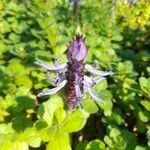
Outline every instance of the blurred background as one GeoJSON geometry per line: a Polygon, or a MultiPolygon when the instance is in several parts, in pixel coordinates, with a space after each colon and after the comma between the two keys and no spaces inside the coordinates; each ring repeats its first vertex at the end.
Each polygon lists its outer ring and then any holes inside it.
{"type": "MultiPolygon", "coordinates": [[[[150,49],[150,0],[1,0],[0,3],[0,144],[1,150],[97,150],[150,150],[150,49]],[[78,109],[71,113],[64,124],[61,124],[65,117],[66,113],[63,100],[63,90],[52,96],[37,98],[36,95],[44,89],[53,88],[54,84],[46,80],[45,75],[47,72],[43,69],[34,65],[34,61],[39,60],[52,65],[55,57],[60,55],[60,63],[67,62],[65,53],[69,42],[75,37],[76,33],[82,33],[86,38],[85,42],[90,47],[87,62],[92,65],[94,60],[98,60],[100,70],[112,70],[116,75],[107,78],[93,88],[97,93],[106,103],[106,105],[93,102],[88,95],[84,94],[83,104],[84,110],[78,109]]],[[[54,78],[56,74],[51,74],[54,78]]]]}

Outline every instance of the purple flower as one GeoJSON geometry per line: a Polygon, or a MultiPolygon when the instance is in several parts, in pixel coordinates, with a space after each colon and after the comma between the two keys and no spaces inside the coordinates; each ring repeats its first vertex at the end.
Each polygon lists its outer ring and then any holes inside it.
{"type": "Polygon", "coordinates": [[[137,0],[131,0],[132,5],[133,4],[136,4],[137,2],[137,0]]]}
{"type": "Polygon", "coordinates": [[[55,66],[50,66],[41,62],[35,62],[35,64],[39,65],[52,72],[56,73],[57,77],[58,78],[54,79],[49,76],[46,76],[47,79],[53,82],[55,82],[56,86],[56,87],[47,91],[44,91],[38,94],[38,97],[55,94],[59,90],[64,87],[65,89],[65,103],[67,106],[69,110],[74,110],[77,106],[81,106],[79,107],[82,108],[82,96],[84,92],[87,92],[94,100],[102,103],[105,104],[105,102],[100,98],[92,91],[92,87],[96,84],[100,82],[108,75],[112,75],[114,73],[111,71],[100,71],[96,69],[98,65],[96,60],[95,62],[94,60],[94,67],[91,66],[85,63],[87,57],[88,51],[88,49],[85,44],[83,37],[79,35],[76,36],[76,37],[71,43],[68,47],[67,52],[67,56],[68,62],[64,64],[60,64],[58,63],[58,59],[55,60],[55,66]],[[90,76],[85,75],[85,70],[89,72],[90,76]]]}

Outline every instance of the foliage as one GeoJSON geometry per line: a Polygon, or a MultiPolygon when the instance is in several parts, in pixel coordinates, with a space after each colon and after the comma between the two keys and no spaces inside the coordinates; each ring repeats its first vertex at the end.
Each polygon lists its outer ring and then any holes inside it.
{"type": "Polygon", "coordinates": [[[116,149],[121,150],[145,150],[150,149],[150,64],[150,55],[149,51],[150,45],[149,34],[150,26],[150,5],[149,1],[143,0],[120,0],[116,1],[106,0],[81,0],[78,17],[73,15],[73,4],[65,0],[57,0],[53,1],[49,0],[21,0],[1,0],[0,3],[0,142],[1,150],[26,150],[30,149],[63,150],[68,150],[73,149],[80,150],[84,149],[89,150],[101,150],[105,149],[112,150],[116,149]],[[63,96],[63,91],[50,97],[38,98],[35,96],[44,88],[50,88],[55,85],[45,79],[45,70],[36,67],[33,63],[36,60],[41,60],[52,65],[55,56],[60,56],[61,63],[66,62],[65,52],[67,48],[66,44],[74,37],[77,32],[86,36],[86,43],[90,46],[88,58],[88,63],[93,64],[94,59],[98,60],[100,65],[100,70],[110,69],[114,71],[115,75],[109,78],[108,82],[105,80],[94,88],[105,101],[106,105],[96,103],[85,95],[83,102],[84,110],[78,109],[70,114],[63,123],[67,113],[64,107],[63,96]]]}

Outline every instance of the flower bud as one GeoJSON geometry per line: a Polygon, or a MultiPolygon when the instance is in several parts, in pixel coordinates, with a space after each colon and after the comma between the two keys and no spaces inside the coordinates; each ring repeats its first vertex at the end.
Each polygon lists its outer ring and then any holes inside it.
{"type": "Polygon", "coordinates": [[[83,40],[82,36],[77,35],[75,39],[69,46],[67,52],[67,56],[69,61],[72,62],[76,61],[78,62],[82,61],[85,62],[87,56],[88,50],[86,46],[85,47],[84,38],[83,40]]]}

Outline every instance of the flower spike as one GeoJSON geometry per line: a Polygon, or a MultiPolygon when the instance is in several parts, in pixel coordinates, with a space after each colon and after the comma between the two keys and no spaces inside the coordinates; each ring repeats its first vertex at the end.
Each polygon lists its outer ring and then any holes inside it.
{"type": "Polygon", "coordinates": [[[51,78],[51,77],[47,75],[46,78],[50,81],[55,82],[56,87],[53,88],[47,91],[40,92],[37,96],[39,97],[47,95],[52,95],[59,91],[60,89],[64,87],[64,93],[65,97],[64,101],[67,106],[68,110],[72,111],[78,106],[83,109],[82,102],[82,96],[84,93],[84,91],[88,93],[92,98],[94,100],[101,103],[105,104],[105,102],[100,98],[92,91],[92,87],[100,82],[105,79],[106,76],[115,74],[111,71],[103,71],[97,70],[98,62],[94,60],[94,65],[93,67],[87,64],[86,65],[86,61],[88,53],[88,48],[85,43],[85,37],[84,39],[82,35],[77,35],[69,45],[67,49],[67,58],[68,62],[65,64],[59,64],[59,58],[56,58],[53,66],[48,65],[42,62],[35,62],[35,65],[36,64],[48,70],[48,71],[56,73],[57,78],[51,78]],[[85,75],[85,71],[90,73],[90,76],[85,75]]]}
{"type": "Polygon", "coordinates": [[[84,61],[85,61],[85,60],[87,56],[88,50],[86,46],[85,47],[84,39],[81,37],[83,36],[77,35],[75,39],[73,41],[69,46],[67,52],[67,57],[70,62],[77,61],[77,62],[84,61]]]}

